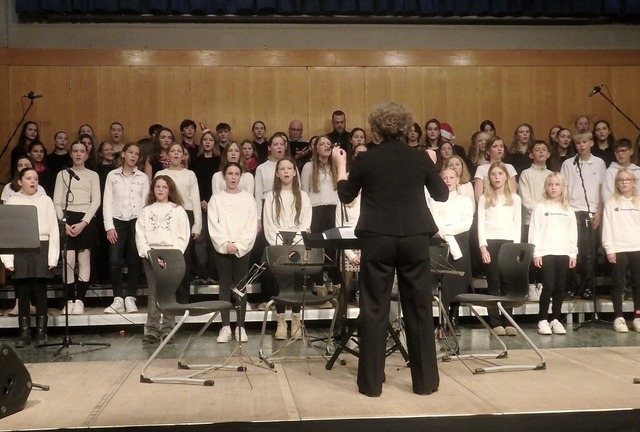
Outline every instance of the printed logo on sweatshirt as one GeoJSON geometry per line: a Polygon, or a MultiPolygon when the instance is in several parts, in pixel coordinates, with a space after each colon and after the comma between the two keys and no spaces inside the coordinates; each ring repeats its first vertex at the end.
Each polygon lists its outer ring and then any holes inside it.
{"type": "Polygon", "coordinates": [[[638,208],[626,208],[616,207],[615,206],[614,211],[625,211],[640,212],[640,209],[638,208]]]}
{"type": "Polygon", "coordinates": [[[567,213],[550,212],[546,212],[545,211],[544,216],[561,216],[566,217],[568,216],[567,213]]]}
{"type": "Polygon", "coordinates": [[[173,218],[171,212],[163,215],[159,215],[154,212],[151,212],[150,217],[150,225],[151,231],[157,231],[161,230],[166,231],[170,231],[171,227],[171,223],[173,218]]]}

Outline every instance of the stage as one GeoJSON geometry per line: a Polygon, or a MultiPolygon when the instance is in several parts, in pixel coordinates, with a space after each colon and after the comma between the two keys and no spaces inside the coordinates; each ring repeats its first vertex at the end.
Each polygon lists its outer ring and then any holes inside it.
{"type": "MultiPolygon", "coordinates": [[[[459,361],[439,363],[441,381],[439,391],[429,396],[416,396],[411,391],[409,371],[401,366],[401,357],[396,353],[387,359],[386,380],[381,398],[369,398],[358,393],[356,387],[357,359],[344,355],[345,365],[337,363],[332,370],[327,371],[323,360],[276,362],[275,371],[249,366],[247,372],[249,380],[242,372],[218,371],[206,375],[216,380],[213,387],[171,384],[144,384],[139,382],[139,373],[145,360],[48,362],[26,364],[34,383],[49,384],[51,391],[33,390],[23,410],[0,420],[1,430],[88,429],[136,430],[165,429],[177,430],[310,431],[363,430],[374,431],[424,430],[435,427],[448,431],[544,431],[559,430],[606,431],[638,430],[640,426],[640,385],[633,383],[633,377],[640,377],[640,347],[602,347],[543,349],[547,362],[547,370],[474,375],[459,361]]],[[[176,360],[164,358],[155,362],[149,372],[162,374],[175,371],[176,360]]],[[[511,351],[505,362],[535,362],[535,353],[519,349],[511,351]]],[[[480,366],[478,361],[470,361],[469,366],[480,366]]]]}

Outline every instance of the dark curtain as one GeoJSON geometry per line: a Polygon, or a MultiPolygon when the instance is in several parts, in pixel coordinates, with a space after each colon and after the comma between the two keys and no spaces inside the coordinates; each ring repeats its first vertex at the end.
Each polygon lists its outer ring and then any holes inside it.
{"type": "Polygon", "coordinates": [[[92,14],[103,15],[144,14],[177,15],[187,14],[196,15],[319,15],[367,16],[374,15],[466,17],[467,16],[498,17],[510,16],[519,17],[602,17],[623,18],[640,14],[640,0],[125,0],[15,0],[15,9],[18,14],[42,14],[75,15],[92,14]]]}

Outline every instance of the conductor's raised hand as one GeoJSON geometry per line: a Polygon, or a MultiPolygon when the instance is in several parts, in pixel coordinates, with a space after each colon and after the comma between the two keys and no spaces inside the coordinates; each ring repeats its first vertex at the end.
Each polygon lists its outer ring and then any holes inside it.
{"type": "Polygon", "coordinates": [[[332,151],[332,158],[337,167],[345,167],[346,169],[347,156],[346,152],[341,148],[339,147],[335,147],[332,151]]]}

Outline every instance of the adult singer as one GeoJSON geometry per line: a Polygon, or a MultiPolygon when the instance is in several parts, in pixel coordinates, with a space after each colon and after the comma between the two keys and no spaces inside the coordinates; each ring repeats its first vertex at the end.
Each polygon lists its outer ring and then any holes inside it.
{"type": "Polygon", "coordinates": [[[386,101],[375,107],[367,119],[375,136],[381,143],[370,150],[357,156],[347,178],[346,167],[346,153],[338,147],[332,151],[338,175],[338,191],[341,201],[348,203],[355,199],[361,189],[361,214],[355,231],[361,245],[361,281],[359,329],[360,340],[360,357],[357,381],[359,392],[371,397],[380,396],[384,379],[385,355],[391,291],[395,272],[397,272],[399,293],[405,320],[413,393],[427,395],[437,391],[439,383],[435,347],[430,280],[429,239],[438,229],[427,206],[424,186],[435,201],[445,201],[448,197],[448,190],[431,159],[400,141],[408,132],[413,122],[410,112],[404,105],[386,101]]]}

